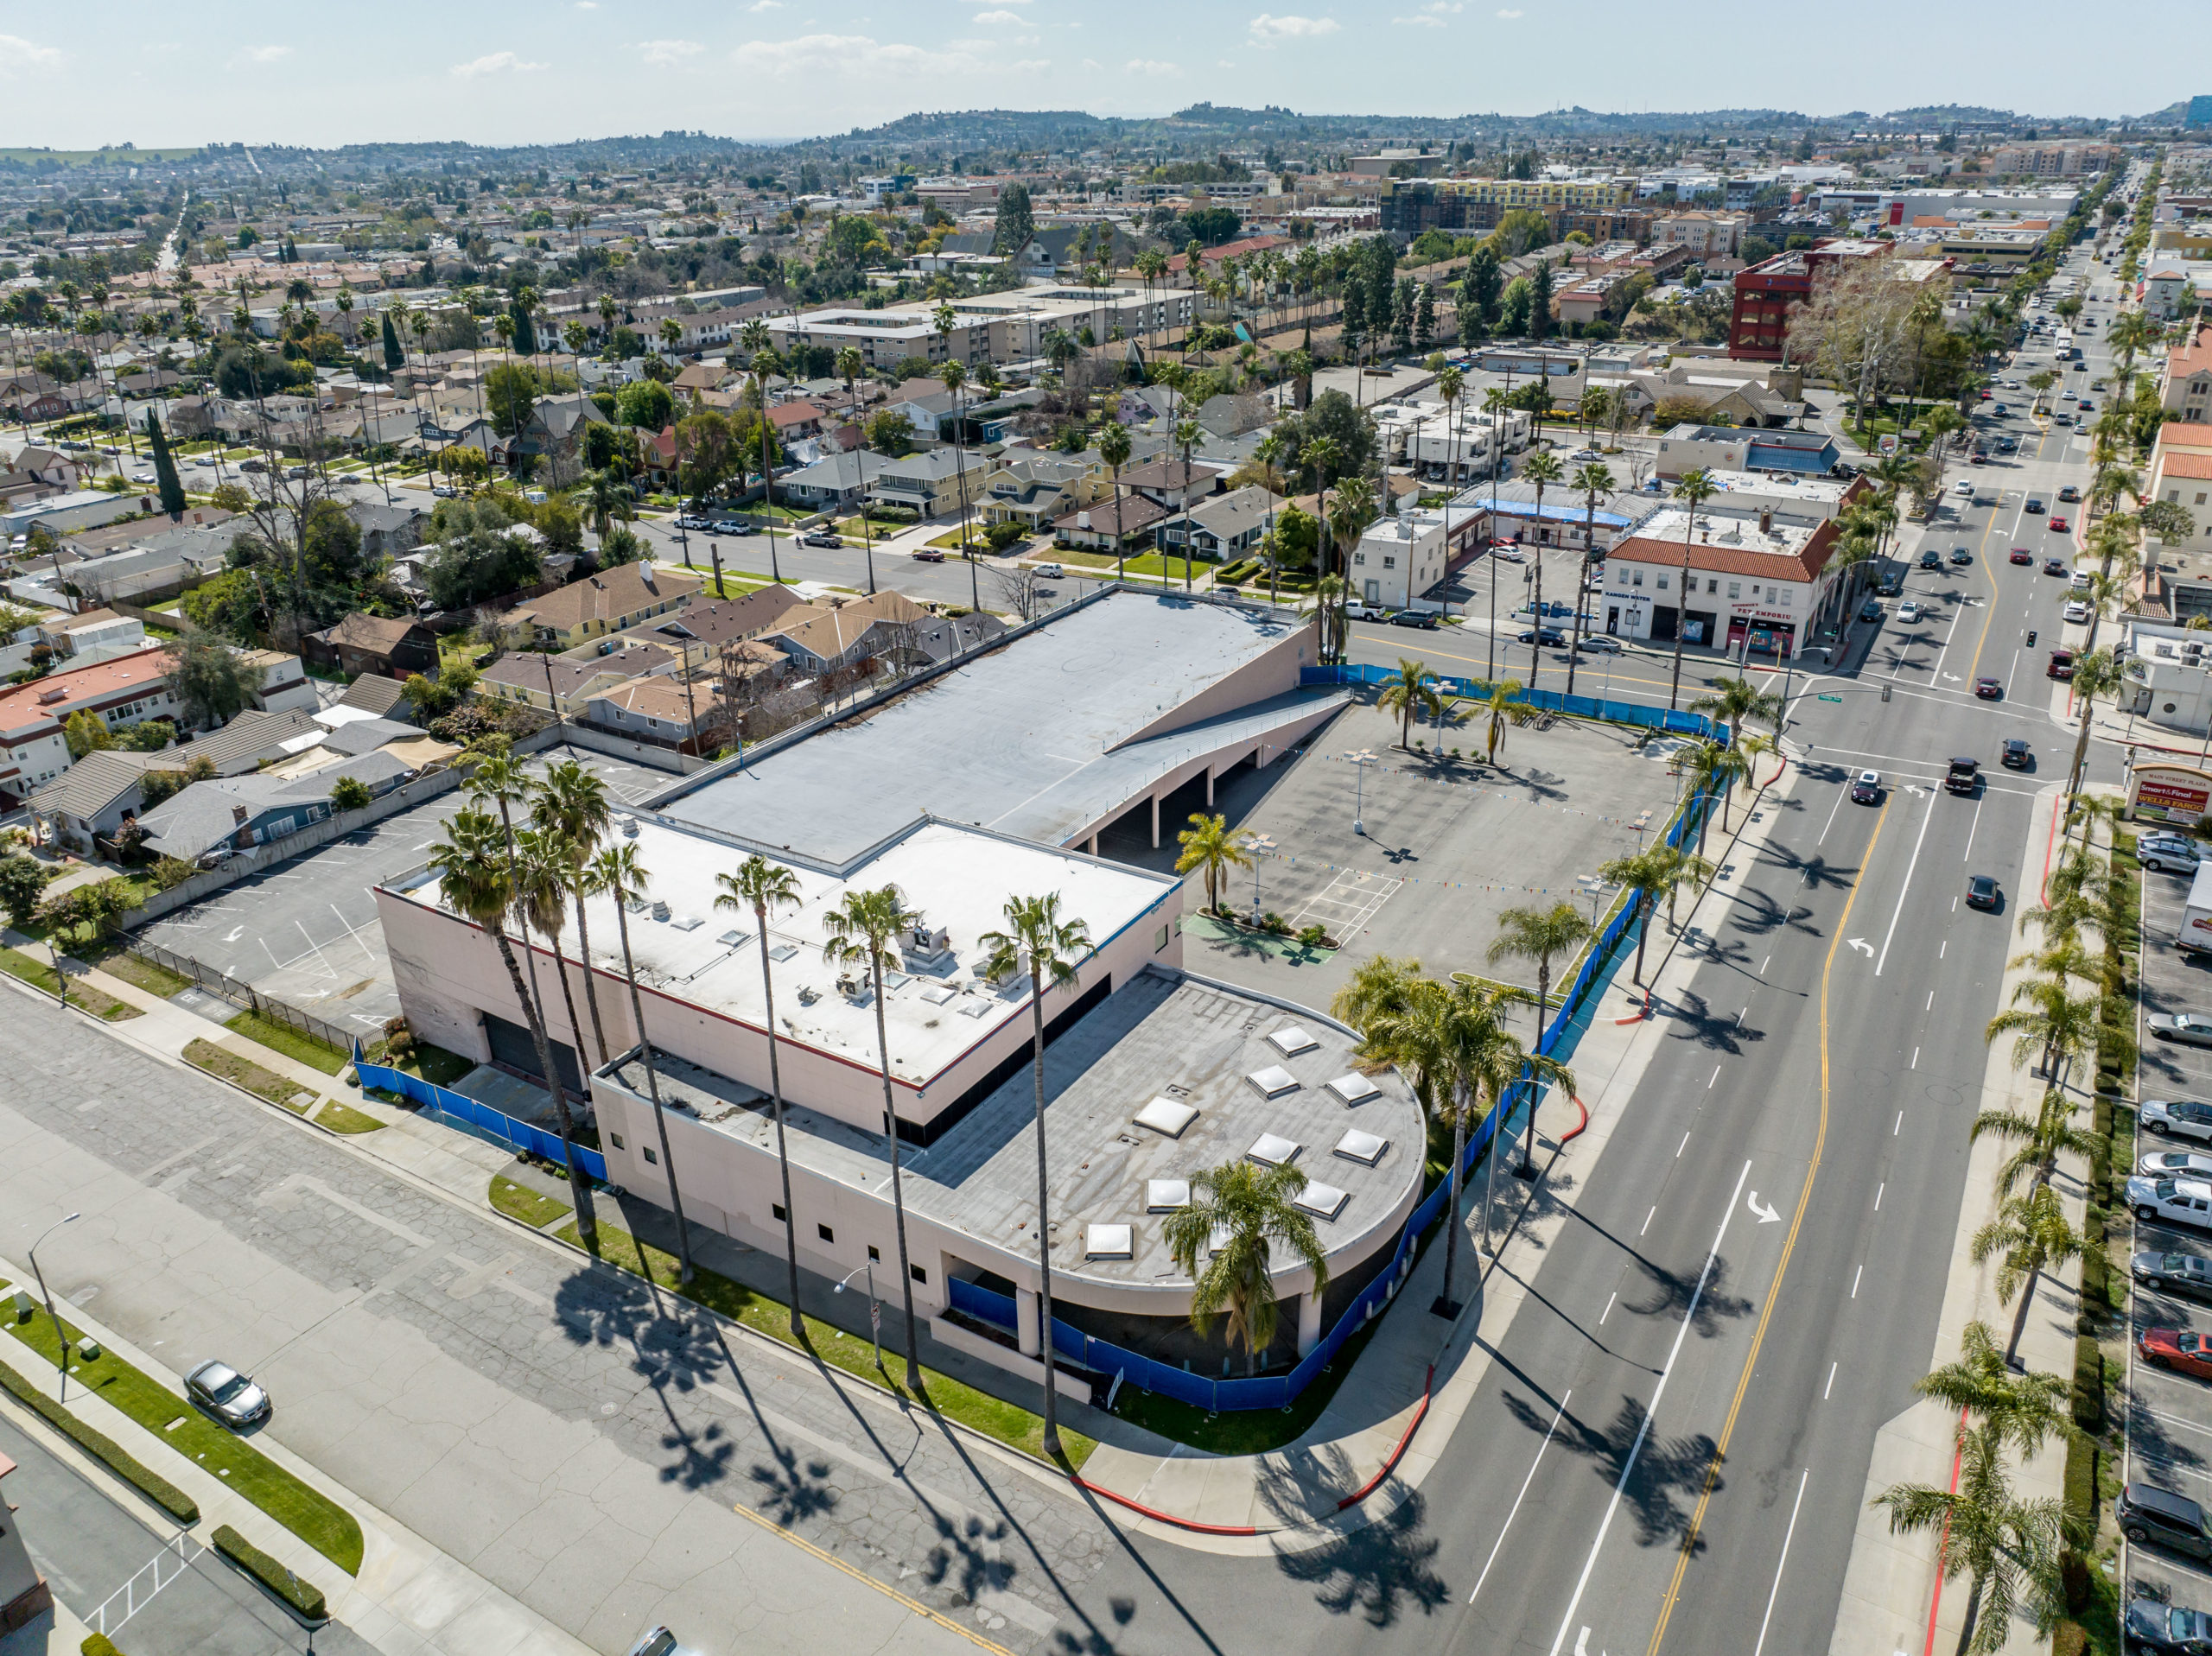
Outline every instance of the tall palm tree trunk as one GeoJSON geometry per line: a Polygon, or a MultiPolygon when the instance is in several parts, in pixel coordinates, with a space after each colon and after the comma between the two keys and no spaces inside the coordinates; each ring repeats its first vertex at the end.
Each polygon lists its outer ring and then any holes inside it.
{"type": "Polygon", "coordinates": [[[1632,980],[1641,987],[1644,983],[1642,975],[1645,961],[1645,949],[1648,940],[1649,930],[1656,905],[1647,892],[1639,898],[1639,905],[1643,910],[1639,929],[1636,965],[1632,980]]]}
{"type": "MultiPolygon", "coordinates": [[[[601,1064],[604,1067],[610,1056],[595,992],[595,979],[589,964],[590,953],[587,917],[579,867],[577,871],[578,883],[575,887],[575,911],[579,931],[579,956],[594,1040],[601,1064]]],[[[618,918],[623,936],[626,958],[626,921],[617,901],[618,918]]]]}
{"type": "Polygon", "coordinates": [[[1037,1147],[1040,1349],[1044,1367],[1044,1389],[1042,1450],[1047,1456],[1057,1456],[1062,1452],[1057,1422],[1056,1372],[1054,1361],[1048,1195],[1048,1165],[1046,1137],[1046,1098],[1044,1058],[1045,1030],[1041,1010],[1043,990],[1043,962],[1033,955],[1031,959],[1034,1098],[1037,1147]]]}
{"type": "MultiPolygon", "coordinates": [[[[1536,1012],[1536,1039],[1533,1048],[1538,1056],[1542,1056],[1550,980],[1548,957],[1547,954],[1539,958],[1539,997],[1536,1012]]],[[[1522,1162],[1518,1175],[1525,1178],[1534,1177],[1533,1148],[1537,1097],[1532,1082],[1524,1133],[1522,1162]]]]}
{"type": "Polygon", "coordinates": [[[647,1077],[664,1170],[667,1178],[679,1244],[680,1281],[690,1282],[694,1274],[686,1221],[681,1204],[674,1160],[671,1148],[650,1038],[644,1027],[641,1005],[626,925],[626,913],[618,899],[616,909],[634,1027],[647,1077]]]}
{"type": "Polygon", "coordinates": [[[2004,1359],[2009,1367],[2014,1364],[2018,1345],[2024,1335],[2025,1324],[2040,1274],[2040,1271],[2030,1271],[2021,1289],[2019,1301],[2014,1315],[2004,1359]]]}
{"type": "MultiPolygon", "coordinates": [[[[1542,580],[1542,542],[1539,538],[1534,568],[1530,689],[1535,689],[1539,682],[1543,630],[1545,619],[1542,580]]],[[[1544,485],[1541,479],[1536,484],[1535,513],[1537,530],[1541,529],[1541,508],[1544,485]]]]}
{"type": "Polygon", "coordinates": [[[772,1110],[776,1128],[785,1228],[791,1329],[795,1339],[804,1341],[804,1329],[800,1304],[799,1272],[796,1253],[796,1220],[792,1203],[789,1161],[785,1132],[785,1107],[781,1089],[766,910],[765,905],[756,904],[754,910],[761,954],[772,1110]]]}
{"type": "Polygon", "coordinates": [[[597,1252],[595,1214],[592,1205],[588,1176],[578,1162],[574,1139],[574,1124],[567,1097],[552,1060],[550,1042],[540,1015],[505,931],[494,926],[491,931],[525,1018],[542,1071],[545,1075],[556,1107],[575,1215],[579,1240],[589,1251],[597,1252]]]}
{"type": "Polygon", "coordinates": [[[875,955],[871,966],[883,1082],[886,1129],[890,1154],[906,1350],[906,1382],[909,1391],[918,1393],[923,1389],[918,1350],[918,1334],[912,1291],[912,1275],[909,1259],[898,1133],[889,1064],[880,955],[875,955]]]}
{"type": "Polygon", "coordinates": [[[1446,1254],[1442,1291],[1433,1309],[1440,1314],[1451,1315],[1457,1306],[1452,1296],[1460,1224],[1460,1171],[1464,1161],[1466,1132],[1464,1101],[1458,1098],[1458,1085],[1454,1084],[1455,1104],[1452,1156],[1447,1176],[1446,1254]]]}

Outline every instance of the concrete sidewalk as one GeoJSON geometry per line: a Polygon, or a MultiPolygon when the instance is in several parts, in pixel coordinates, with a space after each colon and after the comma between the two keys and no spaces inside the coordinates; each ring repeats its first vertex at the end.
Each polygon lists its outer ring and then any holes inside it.
{"type": "Polygon", "coordinates": [[[1478,1167],[1463,1194],[1462,1243],[1456,1289],[1464,1299],[1461,1315],[1448,1327],[1429,1310],[1441,1291],[1445,1248],[1432,1240],[1338,1393],[1306,1433],[1282,1449],[1261,1455],[1217,1457],[1180,1447],[1160,1456],[1102,1443],[1083,1469],[1085,1482],[1148,1511],[1128,1527],[1188,1547],[1230,1556],[1273,1556],[1287,1532],[1305,1545],[1380,1521],[1422,1485],[1477,1393],[1509,1327],[1532,1289],[1535,1266],[1570,1221],[1572,1193],[1587,1184],[1662,1037],[1664,1012],[1703,961],[1697,943],[1755,862],[1799,773],[1793,760],[1762,794],[1738,802],[1729,835],[1711,828],[1707,856],[1725,871],[1712,888],[1682,906],[1677,932],[1669,936],[1663,911],[1655,916],[1646,968],[1654,1018],[1643,1015],[1644,993],[1630,985],[1625,965],[1601,987],[1591,1022],[1568,1057],[1587,1116],[1586,1130],[1575,1132],[1580,1112],[1554,1099],[1540,1114],[1535,1181],[1525,1183],[1502,1170],[1496,1179],[1492,1221],[1500,1252],[1488,1259],[1478,1251],[1486,1167],[1478,1167]],[[1428,1405],[1395,1468],[1365,1500],[1341,1511],[1338,1503],[1377,1480],[1414,1424],[1426,1395],[1428,1405]],[[1194,1532],[1192,1524],[1250,1533],[1194,1532]]]}
{"type": "MultiPolygon", "coordinates": [[[[1893,1418],[1878,1432],[1831,1642],[1831,1656],[1954,1648],[1960,1639],[1969,1597],[1966,1578],[1938,1582],[1936,1536],[1891,1534],[1886,1512],[1866,1504],[1895,1483],[1909,1482],[1949,1488],[1955,1471],[1958,1418],[1942,1405],[1923,1399],[1893,1418]]],[[[1994,1283],[2000,1260],[1974,1265],[1970,1252],[1973,1236],[1998,1212],[1994,1174],[2012,1147],[1993,1134],[1971,1145],[1962,1203],[1949,1259],[1948,1285],[1929,1368],[1955,1360],[1967,1323],[1980,1319],[2002,1341],[2009,1332],[2012,1310],[1999,1300],[1994,1283]]],[[[2080,1275],[2076,1264],[2038,1282],[2018,1353],[2030,1371],[2072,1375],[2080,1275]]],[[[1977,1108],[2036,1114],[2044,1082],[2012,1065],[2010,1040],[1991,1046],[1977,1108]]],[[[2022,887],[2023,902],[2040,889],[2048,856],[2056,860],[2056,822],[2063,790],[2055,784],[2040,791],[2031,814],[2022,887]]],[[[2014,1473],[2014,1490],[2023,1499],[2059,1498],[2063,1494],[2065,1443],[2056,1439],[2014,1473]]],[[[2070,1223],[2079,1229],[2086,1206],[2086,1168],[2078,1157],[2063,1157],[2052,1182],[2070,1223]]],[[[2044,1646],[2028,1621],[2015,1619],[2005,1650],[2024,1653],[2044,1646]]],[[[1999,1005],[2005,1004],[2026,970],[2009,965],[2000,985],[1999,1005]]],[[[2066,1089],[2085,1114],[2091,1106],[2090,1076],[2066,1089]]]]}

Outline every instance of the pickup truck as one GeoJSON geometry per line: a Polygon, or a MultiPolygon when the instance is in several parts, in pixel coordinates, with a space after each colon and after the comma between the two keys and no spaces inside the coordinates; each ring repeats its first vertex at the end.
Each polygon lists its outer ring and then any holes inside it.
{"type": "Polygon", "coordinates": [[[1979,761],[1971,758],[1955,758],[1949,763],[1945,785],[1948,791],[1956,795],[1973,796],[1979,788],[1979,761]]]}

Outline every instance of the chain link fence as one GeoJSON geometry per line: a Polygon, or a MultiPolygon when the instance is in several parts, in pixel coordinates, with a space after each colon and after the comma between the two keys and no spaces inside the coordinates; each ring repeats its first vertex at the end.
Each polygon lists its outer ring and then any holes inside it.
{"type": "Polygon", "coordinates": [[[243,1010],[250,1010],[271,1022],[282,1024],[349,1055],[353,1051],[354,1035],[303,1012],[191,958],[175,954],[140,937],[131,936],[124,944],[124,952],[183,978],[243,1010]]]}

